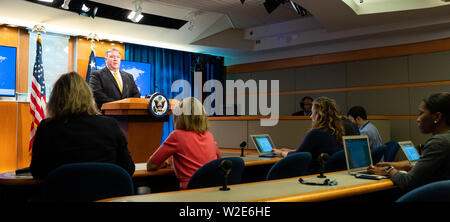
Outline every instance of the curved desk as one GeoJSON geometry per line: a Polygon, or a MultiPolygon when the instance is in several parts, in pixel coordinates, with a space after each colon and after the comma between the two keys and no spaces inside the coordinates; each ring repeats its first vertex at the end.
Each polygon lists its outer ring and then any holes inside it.
{"type": "MultiPolygon", "coordinates": [[[[299,177],[269,181],[235,185],[228,186],[232,189],[226,192],[218,190],[218,187],[162,193],[114,198],[104,200],[101,202],[299,202],[304,201],[309,202],[330,200],[392,189],[396,187],[390,179],[386,179],[377,181],[365,179],[358,179],[350,175],[345,171],[330,173],[326,174],[328,178],[337,180],[339,185],[331,186],[305,185],[298,182],[299,177]]],[[[305,178],[314,176],[305,176],[305,178]]]]}

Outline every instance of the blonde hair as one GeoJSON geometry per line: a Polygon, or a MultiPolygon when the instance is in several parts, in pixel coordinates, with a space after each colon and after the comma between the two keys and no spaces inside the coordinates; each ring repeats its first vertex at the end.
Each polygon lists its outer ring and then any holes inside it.
{"type": "Polygon", "coordinates": [[[97,108],[93,95],[92,91],[88,85],[82,77],[78,73],[74,72],[72,72],[61,75],[54,85],[51,95],[50,100],[47,105],[47,112],[49,118],[58,119],[65,119],[73,115],[85,114],[90,115],[99,115],[100,113],[97,108]]]}
{"type": "Polygon", "coordinates": [[[335,100],[323,96],[316,98],[313,102],[313,106],[317,116],[316,117],[312,124],[312,129],[321,129],[323,130],[330,129],[335,136],[338,143],[341,144],[343,143],[342,138],[345,134],[345,131],[342,124],[342,120],[337,108],[335,100]]]}
{"type": "Polygon", "coordinates": [[[209,123],[206,114],[206,112],[201,102],[197,99],[193,97],[189,97],[184,99],[175,106],[176,111],[174,111],[174,121],[175,129],[179,129],[189,131],[194,131],[202,134],[208,131],[209,127],[209,123]]]}

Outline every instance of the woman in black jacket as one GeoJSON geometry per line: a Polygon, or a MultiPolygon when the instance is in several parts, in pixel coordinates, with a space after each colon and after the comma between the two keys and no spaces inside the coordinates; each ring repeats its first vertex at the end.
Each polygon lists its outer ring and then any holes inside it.
{"type": "Polygon", "coordinates": [[[49,101],[47,105],[47,118],[41,121],[37,129],[32,149],[32,157],[30,168],[32,174],[34,178],[45,178],[50,171],[64,164],[84,162],[103,162],[114,163],[122,167],[131,175],[134,173],[135,167],[128,150],[127,145],[127,140],[118,125],[117,121],[109,117],[101,116],[94,101],[91,89],[80,75],[75,72],[64,74],[56,81],[49,101]]]}

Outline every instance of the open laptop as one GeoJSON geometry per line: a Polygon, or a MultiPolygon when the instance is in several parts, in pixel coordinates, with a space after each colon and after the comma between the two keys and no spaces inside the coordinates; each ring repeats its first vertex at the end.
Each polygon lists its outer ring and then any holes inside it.
{"type": "Polygon", "coordinates": [[[406,156],[409,162],[412,163],[417,161],[420,157],[420,156],[415,147],[412,141],[400,141],[402,142],[398,142],[402,150],[406,156]]]}
{"type": "Polygon", "coordinates": [[[359,135],[357,136],[343,136],[344,149],[346,160],[347,167],[349,174],[364,178],[373,179],[383,179],[388,177],[372,174],[367,172],[367,168],[373,164],[371,156],[371,152],[369,146],[369,141],[367,135],[359,135]],[[364,177],[360,176],[364,174],[364,177]]]}
{"type": "Polygon", "coordinates": [[[260,157],[279,157],[279,155],[273,154],[272,151],[275,147],[269,135],[267,134],[262,134],[258,135],[250,135],[251,138],[258,152],[260,157]]]}

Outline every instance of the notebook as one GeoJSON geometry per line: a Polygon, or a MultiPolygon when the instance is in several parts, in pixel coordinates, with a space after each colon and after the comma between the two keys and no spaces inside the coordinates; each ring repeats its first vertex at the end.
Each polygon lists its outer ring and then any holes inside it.
{"type": "Polygon", "coordinates": [[[346,158],[346,163],[349,174],[359,177],[359,175],[364,174],[364,178],[373,179],[383,179],[388,177],[368,173],[366,169],[374,163],[372,163],[371,152],[369,146],[369,141],[367,135],[359,135],[357,136],[343,136],[344,150],[346,158]]]}
{"type": "Polygon", "coordinates": [[[406,156],[409,162],[412,163],[417,161],[420,157],[420,156],[415,147],[412,141],[400,141],[402,142],[398,142],[402,150],[406,156]]]}
{"type": "Polygon", "coordinates": [[[250,135],[251,138],[258,152],[260,157],[277,157],[280,155],[276,155],[272,153],[272,151],[275,147],[269,135],[267,134],[261,134],[259,135],[250,135]]]}

